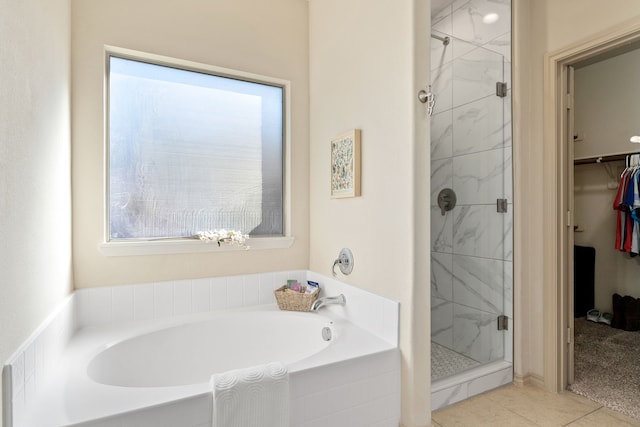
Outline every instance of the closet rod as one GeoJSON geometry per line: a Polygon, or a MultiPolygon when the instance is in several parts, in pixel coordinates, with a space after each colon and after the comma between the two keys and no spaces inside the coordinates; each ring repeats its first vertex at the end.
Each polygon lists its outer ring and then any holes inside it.
{"type": "Polygon", "coordinates": [[[628,155],[639,154],[638,152],[627,152],[629,153],[624,153],[608,155],[599,156],[584,158],[574,159],[574,165],[580,165],[598,163],[617,161],[625,160],[628,155]]]}

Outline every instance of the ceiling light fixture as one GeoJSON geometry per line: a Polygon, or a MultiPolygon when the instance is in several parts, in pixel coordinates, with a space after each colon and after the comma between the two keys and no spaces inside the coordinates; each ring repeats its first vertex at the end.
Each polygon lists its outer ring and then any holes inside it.
{"type": "Polygon", "coordinates": [[[489,13],[485,15],[484,15],[482,19],[483,23],[488,24],[492,24],[498,21],[499,19],[499,15],[496,13],[489,13]]]}

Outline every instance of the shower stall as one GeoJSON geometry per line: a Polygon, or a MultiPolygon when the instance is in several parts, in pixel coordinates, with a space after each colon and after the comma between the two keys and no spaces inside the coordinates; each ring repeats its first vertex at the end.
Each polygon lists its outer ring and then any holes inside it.
{"type": "Polygon", "coordinates": [[[442,0],[432,2],[431,79],[430,107],[431,119],[431,274],[432,408],[436,409],[512,381],[513,316],[512,307],[512,280],[513,231],[511,99],[511,0],[442,0]]]}

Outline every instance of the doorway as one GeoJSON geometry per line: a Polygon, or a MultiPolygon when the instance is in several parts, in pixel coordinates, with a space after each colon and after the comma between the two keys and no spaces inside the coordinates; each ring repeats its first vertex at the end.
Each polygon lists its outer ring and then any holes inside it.
{"type": "Polygon", "coordinates": [[[545,66],[545,118],[548,123],[545,127],[545,165],[557,165],[544,178],[545,191],[549,192],[546,223],[544,237],[545,259],[545,279],[544,300],[547,314],[544,319],[545,337],[545,385],[556,392],[564,390],[574,381],[574,353],[575,345],[573,269],[574,263],[574,229],[576,216],[573,195],[574,161],[573,144],[573,112],[572,69],[618,55],[623,51],[636,48],[640,42],[640,23],[631,23],[580,45],[576,45],[547,56],[545,66]]]}

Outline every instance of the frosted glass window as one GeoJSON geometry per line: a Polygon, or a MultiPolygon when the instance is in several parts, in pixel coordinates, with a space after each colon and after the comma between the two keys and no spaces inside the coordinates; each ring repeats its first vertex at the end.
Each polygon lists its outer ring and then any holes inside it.
{"type": "Polygon", "coordinates": [[[113,56],[108,57],[108,136],[109,174],[108,178],[109,240],[138,238],[189,237],[200,231],[223,228],[239,230],[250,235],[283,236],[283,214],[284,88],[280,86],[193,71],[113,56]]]}

